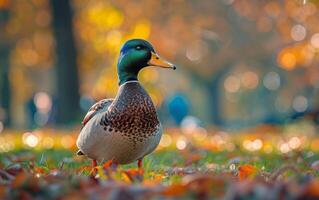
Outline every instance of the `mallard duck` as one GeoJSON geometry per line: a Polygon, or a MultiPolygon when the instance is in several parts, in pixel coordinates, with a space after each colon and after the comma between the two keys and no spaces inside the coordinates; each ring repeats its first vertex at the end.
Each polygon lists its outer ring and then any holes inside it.
{"type": "Polygon", "coordinates": [[[83,120],[81,130],[76,143],[79,150],[77,155],[85,155],[92,159],[92,163],[93,167],[97,166],[97,161],[110,161],[117,164],[127,164],[138,160],[138,167],[142,168],[142,159],[147,155],[154,151],[160,141],[162,133],[162,127],[152,100],[146,91],[138,81],[138,75],[141,69],[150,66],[155,66],[164,68],[177,69],[174,65],[160,58],[150,43],[141,39],[133,39],[127,41],[121,48],[117,66],[119,81],[119,89],[114,99],[104,99],[94,104],[89,110],[83,120]]]}

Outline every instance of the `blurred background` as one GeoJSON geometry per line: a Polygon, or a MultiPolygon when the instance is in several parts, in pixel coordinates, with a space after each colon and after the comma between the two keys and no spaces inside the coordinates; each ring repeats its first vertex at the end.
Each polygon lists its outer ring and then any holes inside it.
{"type": "Polygon", "coordinates": [[[144,0],[90,0],[0,0],[0,133],[5,129],[25,129],[29,130],[46,127],[69,127],[78,126],[86,112],[94,102],[104,98],[114,98],[118,88],[116,65],[120,47],[127,40],[133,38],[143,38],[149,40],[161,56],[177,65],[178,70],[174,71],[151,68],[144,69],[139,78],[151,96],[166,127],[189,127],[196,126],[235,129],[263,124],[283,125],[302,118],[318,124],[319,104],[318,92],[319,84],[319,0],[169,0],[148,1],[144,0]]]}

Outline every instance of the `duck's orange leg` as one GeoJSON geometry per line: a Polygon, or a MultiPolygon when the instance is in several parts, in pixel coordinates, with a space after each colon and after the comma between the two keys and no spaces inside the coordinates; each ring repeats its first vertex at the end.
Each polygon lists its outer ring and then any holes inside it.
{"type": "Polygon", "coordinates": [[[98,167],[97,166],[97,160],[93,159],[92,162],[92,168],[98,167]]]}
{"type": "Polygon", "coordinates": [[[92,161],[92,172],[91,170],[90,175],[95,176],[97,172],[97,168],[96,170],[97,165],[97,161],[98,160],[94,159],[92,161]]]}
{"type": "Polygon", "coordinates": [[[144,169],[143,171],[143,166],[142,159],[138,159],[138,169],[141,175],[142,173],[143,175],[144,169]]]}
{"type": "Polygon", "coordinates": [[[138,168],[141,169],[142,167],[142,159],[138,159],[138,168]]]}

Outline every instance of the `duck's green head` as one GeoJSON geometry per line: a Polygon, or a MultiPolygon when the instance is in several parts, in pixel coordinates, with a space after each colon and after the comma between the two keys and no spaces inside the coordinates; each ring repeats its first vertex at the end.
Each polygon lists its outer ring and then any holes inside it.
{"type": "Polygon", "coordinates": [[[149,66],[159,66],[157,67],[176,69],[174,65],[160,58],[156,52],[151,44],[145,40],[141,39],[133,39],[127,41],[122,47],[120,52],[120,56],[118,62],[118,74],[120,81],[119,83],[120,85],[128,81],[137,80],[138,72],[143,68],[149,66]]]}

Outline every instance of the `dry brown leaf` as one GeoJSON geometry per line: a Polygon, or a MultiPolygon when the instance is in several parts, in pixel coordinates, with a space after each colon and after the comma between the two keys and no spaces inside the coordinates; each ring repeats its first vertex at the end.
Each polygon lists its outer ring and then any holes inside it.
{"type": "Polygon", "coordinates": [[[22,172],[18,174],[17,175],[14,180],[13,180],[11,185],[13,189],[14,188],[18,188],[24,184],[27,180],[29,177],[29,175],[24,172],[22,172]]]}
{"type": "Polygon", "coordinates": [[[183,181],[188,189],[198,194],[206,194],[210,193],[212,188],[219,188],[224,186],[224,181],[216,177],[215,177],[208,175],[203,174],[200,174],[196,175],[189,175],[183,178],[183,181]]]}
{"type": "Polygon", "coordinates": [[[0,199],[4,199],[4,198],[7,194],[7,189],[4,185],[0,185],[0,199]]]}

